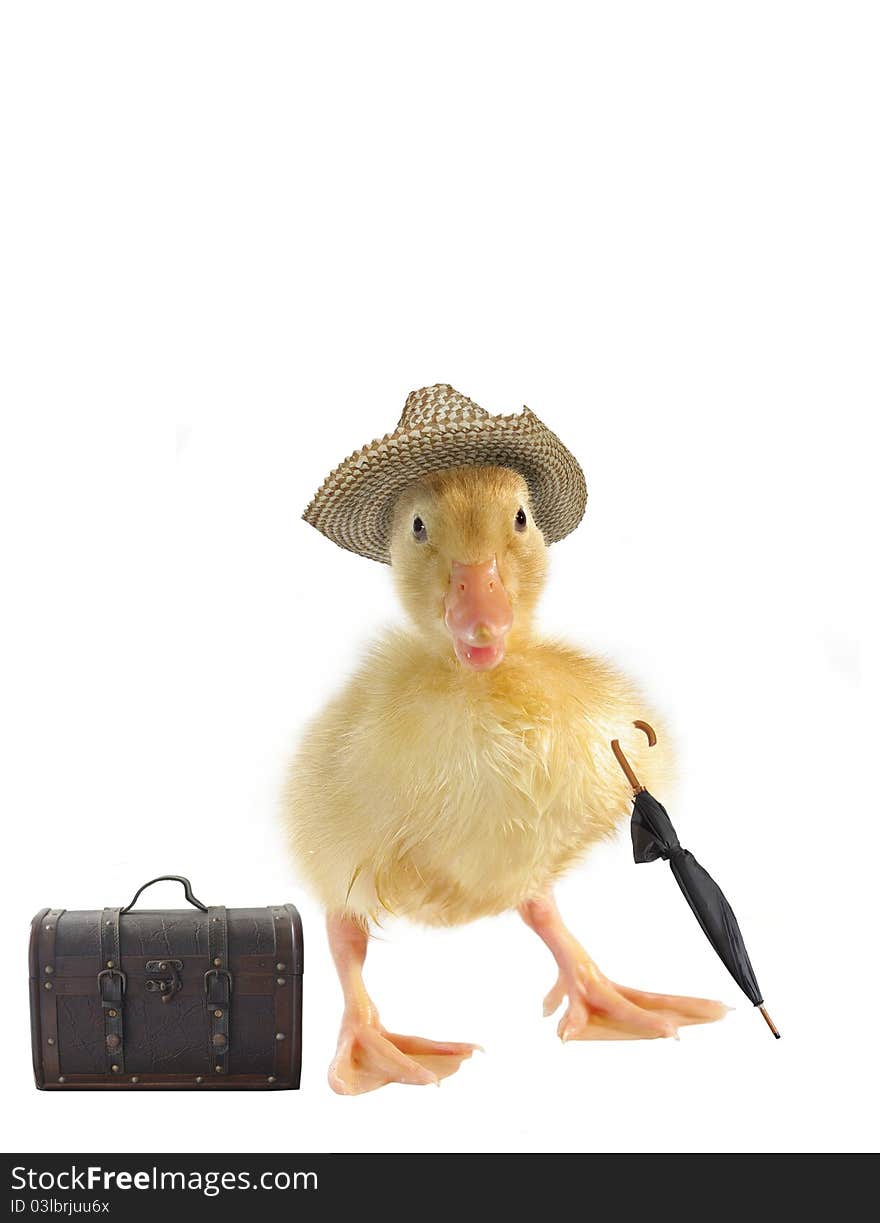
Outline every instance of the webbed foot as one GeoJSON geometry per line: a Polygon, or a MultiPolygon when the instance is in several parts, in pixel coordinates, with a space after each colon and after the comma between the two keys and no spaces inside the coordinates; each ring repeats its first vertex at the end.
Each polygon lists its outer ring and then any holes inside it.
{"type": "Polygon", "coordinates": [[[418,1037],[390,1033],[374,1018],[363,1019],[346,1017],[343,1021],[336,1053],[327,1075],[331,1088],[339,1094],[352,1095],[365,1093],[390,1083],[421,1085],[439,1084],[440,1080],[455,1073],[480,1045],[451,1042],[436,1042],[418,1037]]]}
{"type": "Polygon", "coordinates": [[[555,1013],[566,997],[569,1003],[556,1030],[561,1040],[612,1040],[677,1038],[680,1026],[713,1022],[724,1017],[729,1008],[720,1002],[694,997],[651,993],[625,987],[608,980],[585,954],[561,970],[557,982],[544,1001],[544,1016],[555,1013]]]}

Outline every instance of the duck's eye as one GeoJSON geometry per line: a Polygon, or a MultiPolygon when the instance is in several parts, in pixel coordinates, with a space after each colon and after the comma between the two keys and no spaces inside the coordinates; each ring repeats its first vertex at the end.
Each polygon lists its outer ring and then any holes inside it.
{"type": "Polygon", "coordinates": [[[427,530],[422,520],[419,516],[416,516],[413,521],[413,534],[416,539],[420,541],[423,541],[427,539],[427,530]]]}
{"type": "Polygon", "coordinates": [[[525,510],[520,506],[515,516],[515,527],[517,531],[521,532],[525,531],[527,523],[527,518],[525,510]]]}

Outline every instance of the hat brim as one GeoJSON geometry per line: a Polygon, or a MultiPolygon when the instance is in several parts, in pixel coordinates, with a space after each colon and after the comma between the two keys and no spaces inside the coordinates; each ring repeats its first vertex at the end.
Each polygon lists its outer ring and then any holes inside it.
{"type": "Polygon", "coordinates": [[[443,421],[389,434],[347,457],[326,479],[303,514],[303,518],[339,546],[373,560],[390,563],[389,545],[394,505],[403,490],[425,474],[462,466],[496,466],[514,469],[526,479],[534,517],[548,544],[561,540],[578,526],[586,508],[587,490],[583,471],[571,452],[527,407],[519,414],[472,419],[465,422],[443,421]]]}

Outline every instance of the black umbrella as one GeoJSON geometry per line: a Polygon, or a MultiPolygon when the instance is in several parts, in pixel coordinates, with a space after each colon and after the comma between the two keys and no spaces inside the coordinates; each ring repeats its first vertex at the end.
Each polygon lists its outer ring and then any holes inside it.
{"type": "MultiPolygon", "coordinates": [[[[682,848],[666,810],[637,779],[616,738],[611,743],[611,747],[633,790],[634,804],[631,826],[634,859],[637,864],[662,859],[667,860],[679,886],[705,934],[735,981],[762,1015],[776,1038],[781,1037],[767,1011],[735,916],[721,889],[689,851],[682,848]]],[[[656,733],[644,720],[633,724],[646,733],[650,747],[656,743],[656,733]]]]}

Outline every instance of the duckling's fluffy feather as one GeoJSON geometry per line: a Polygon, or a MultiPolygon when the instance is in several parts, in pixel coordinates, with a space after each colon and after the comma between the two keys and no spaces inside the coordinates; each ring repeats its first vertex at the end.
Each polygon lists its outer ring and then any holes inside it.
{"type": "Polygon", "coordinates": [[[502,666],[482,674],[465,673],[455,660],[425,650],[416,632],[392,631],[376,644],[357,674],[308,728],[288,778],[285,807],[293,850],[304,875],[329,911],[346,911],[367,923],[395,913],[431,925],[453,925],[505,911],[542,892],[596,841],[609,835],[629,812],[630,790],[610,750],[610,740],[617,736],[643,783],[661,789],[672,771],[666,735],[633,686],[608,664],[557,642],[533,638],[525,649],[511,652],[502,666]],[[647,717],[657,728],[661,741],[650,751],[632,722],[647,717]]]}

